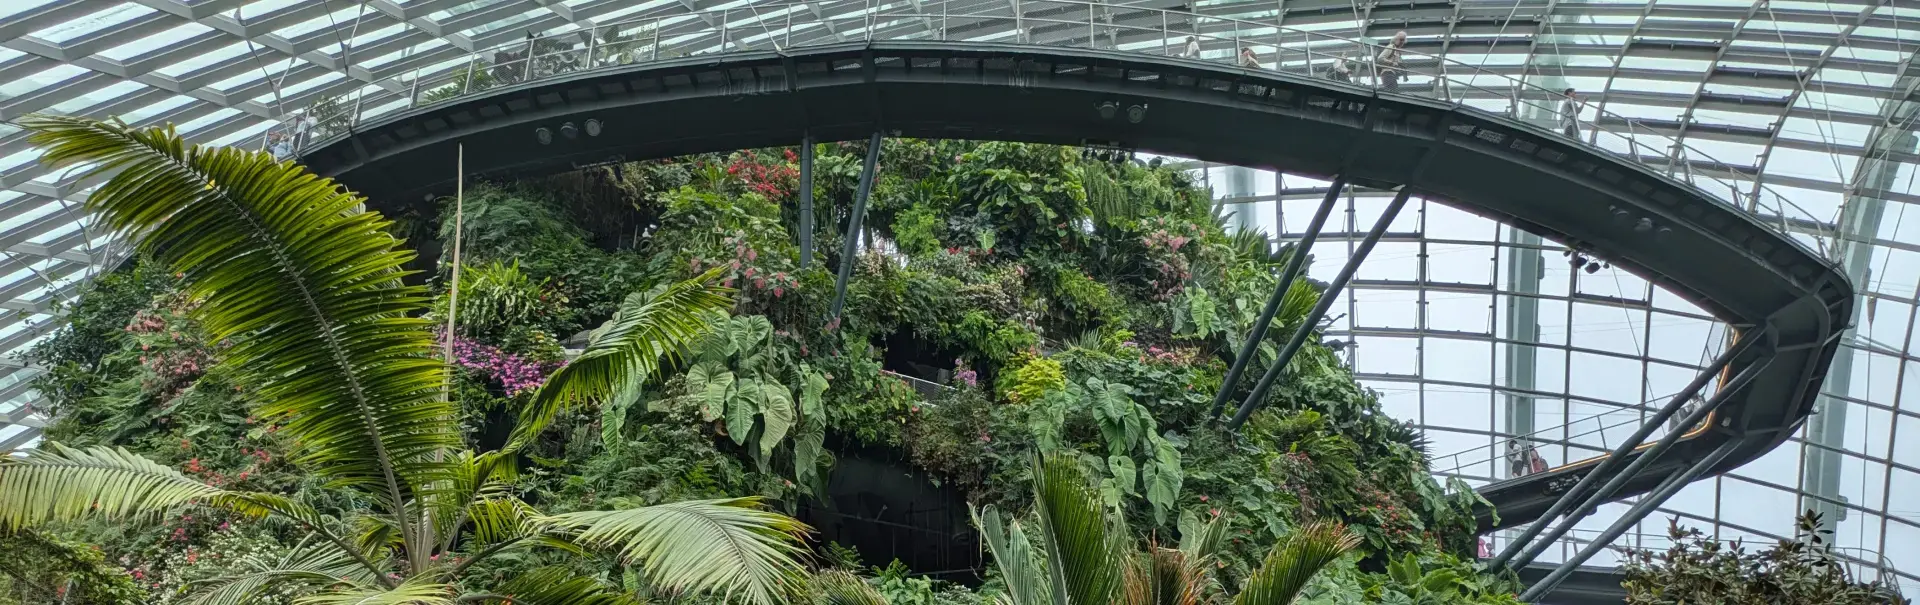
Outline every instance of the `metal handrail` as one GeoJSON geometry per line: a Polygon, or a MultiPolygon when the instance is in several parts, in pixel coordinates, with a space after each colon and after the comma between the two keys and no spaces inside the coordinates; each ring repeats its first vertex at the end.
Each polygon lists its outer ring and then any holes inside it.
{"type": "MultiPolygon", "coordinates": [[[[1338,60],[1351,62],[1349,84],[1386,93],[1417,94],[1414,89],[1425,85],[1427,96],[1513,118],[1545,117],[1559,121],[1561,94],[1527,81],[1441,56],[1400,48],[1398,64],[1381,62],[1382,44],[1243,19],[1202,15],[1184,11],[1071,0],[1020,0],[1009,3],[990,2],[954,9],[950,4],[903,6],[872,4],[851,14],[815,15],[819,3],[764,5],[624,19],[564,33],[496,45],[410,71],[390,87],[374,83],[333,100],[339,109],[318,119],[314,141],[344,134],[372,117],[477,93],[490,87],[679,56],[782,49],[846,41],[850,27],[869,40],[969,40],[1127,50],[1166,55],[1183,55],[1188,35],[1202,47],[1202,53],[1237,65],[1241,48],[1268,50],[1257,63],[1284,71],[1324,76],[1338,60]]],[[[1731,207],[1757,216],[1765,226],[1789,236],[1806,235],[1824,253],[1835,235],[1832,225],[1770,189],[1694,168],[1696,164],[1719,171],[1737,172],[1736,166],[1652,129],[1646,121],[1593,107],[1594,120],[1575,120],[1587,145],[1663,171],[1731,207]]]]}

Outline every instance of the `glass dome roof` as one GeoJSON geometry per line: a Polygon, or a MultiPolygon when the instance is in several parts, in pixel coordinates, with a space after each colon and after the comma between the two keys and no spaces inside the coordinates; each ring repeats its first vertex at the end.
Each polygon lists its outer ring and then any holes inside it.
{"type": "MultiPolygon", "coordinates": [[[[1846,267],[1861,293],[1863,310],[1836,360],[1820,414],[1778,451],[1728,476],[1697,482],[1664,509],[1727,537],[1771,538],[1790,533],[1793,512],[1812,507],[1827,513],[1842,546],[1920,568],[1920,394],[1903,377],[1920,374],[1913,328],[1920,291],[1920,219],[1914,185],[1920,8],[1884,1],[1639,0],[1171,1],[1105,3],[1115,8],[1165,8],[1274,26],[1272,30],[1376,41],[1406,31],[1409,49],[1552,90],[1576,88],[1607,121],[1629,121],[1685,160],[1662,168],[1762,214],[1846,267]]],[[[535,35],[550,37],[621,21],[652,20],[655,38],[686,47],[726,48],[728,32],[765,41],[802,36],[853,39],[883,29],[908,38],[925,20],[878,17],[904,8],[927,14],[988,7],[1018,16],[1058,9],[1038,0],[882,0],[787,2],[671,0],[12,0],[0,4],[0,122],[34,112],[117,117],[134,124],[171,124],[202,143],[257,145],[263,133],[307,107],[352,95],[414,97],[421,81],[445,82],[475,52],[535,35]]],[[[1560,244],[1424,200],[1403,214],[1345,294],[1331,338],[1351,343],[1345,354],[1395,414],[1427,427],[1437,471],[1483,482],[1507,476],[1493,448],[1515,433],[1562,442],[1542,452],[1554,463],[1596,454],[1687,380],[1724,338],[1725,328],[1704,312],[1624,271],[1585,273],[1559,260],[1560,244]]],[[[63,323],[61,307],[85,281],[124,258],[124,246],[92,228],[76,210],[90,185],[41,166],[20,129],[0,123],[0,350],[0,451],[33,446],[43,422],[30,381],[38,371],[16,355],[63,323]]],[[[1327,183],[1291,175],[1195,164],[1243,222],[1284,240],[1298,237],[1327,183]]],[[[1388,196],[1360,190],[1351,194],[1316,252],[1315,277],[1327,278],[1388,196]]],[[[1181,44],[1163,31],[1115,45],[1127,49],[1181,44]]],[[[1616,504],[1581,525],[1598,529],[1622,508],[1616,504]]],[[[1663,518],[1644,521],[1642,532],[1664,533],[1663,518]]],[[[1520,112],[1523,119],[1549,122],[1546,112],[1520,112]]]]}

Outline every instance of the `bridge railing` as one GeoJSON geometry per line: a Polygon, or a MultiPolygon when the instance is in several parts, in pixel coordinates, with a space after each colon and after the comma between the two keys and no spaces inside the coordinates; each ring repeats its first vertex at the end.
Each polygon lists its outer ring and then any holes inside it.
{"type": "MultiPolygon", "coordinates": [[[[1686,129],[1672,120],[1647,120],[1576,103],[1577,117],[1569,119],[1562,110],[1568,96],[1520,76],[1393,45],[1392,41],[1346,38],[1255,20],[1204,15],[1186,11],[1067,0],[956,0],[936,3],[903,2],[869,3],[865,9],[825,15],[822,3],[777,4],[627,18],[569,32],[528,37],[466,53],[432,51],[441,59],[326,101],[331,106],[310,108],[304,135],[283,135],[278,149],[296,154],[319,141],[346,133],[367,120],[488,90],[562,75],[685,56],[786,49],[859,40],[932,40],[997,42],[1121,50],[1335,79],[1353,86],[1387,93],[1428,97],[1532,123],[1608,153],[1635,161],[1680,180],[1821,252],[1831,245],[1834,217],[1817,215],[1759,184],[1751,167],[1724,161],[1668,132],[1686,129]]],[[[284,125],[265,134],[290,132],[284,125]]],[[[259,146],[277,148],[263,137],[259,146]]]]}

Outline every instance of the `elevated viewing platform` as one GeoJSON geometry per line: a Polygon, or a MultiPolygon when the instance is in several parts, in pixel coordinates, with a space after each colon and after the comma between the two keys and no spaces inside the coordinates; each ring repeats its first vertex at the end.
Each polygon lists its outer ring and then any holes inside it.
{"type": "Polygon", "coordinates": [[[1669,478],[1710,476],[1752,461],[1787,439],[1809,414],[1854,308],[1854,287],[1838,268],[1802,241],[1806,228],[1789,208],[1755,208],[1758,196],[1735,190],[1736,203],[1681,179],[1711,183],[1712,159],[1616,115],[1584,120],[1579,141],[1520,119],[1553,110],[1557,93],[1411,51],[1398,72],[1364,63],[1352,66],[1353,82],[1323,78],[1335,60],[1371,50],[1359,42],[1182,12],[1059,2],[1058,19],[986,14],[873,13],[862,19],[903,24],[892,39],[841,40],[829,18],[808,29],[795,11],[776,18],[784,37],[761,33],[774,23],[715,13],[719,25],[653,21],[599,26],[632,35],[604,45],[601,36],[541,40],[449,58],[441,67],[400,79],[406,86],[343,100],[339,114],[322,117],[300,160],[391,209],[453,190],[456,145],[463,145],[469,178],[500,179],[554,173],[596,164],[822,141],[884,136],[982,139],[1118,147],[1325,178],[1355,185],[1409,191],[1553,239],[1633,273],[1705,310],[1741,335],[1701,394],[1725,396],[1648,464],[1633,464],[1646,446],[1609,462],[1603,456],[1485,485],[1480,491],[1498,510],[1482,513],[1483,529],[1509,528],[1540,518],[1593,469],[1595,486],[1629,470],[1606,500],[1652,492],[1669,478]],[[1219,61],[1184,57],[1166,42],[1188,35],[1219,61]],[[1246,67],[1230,64],[1239,48],[1272,48],[1246,67]]]}

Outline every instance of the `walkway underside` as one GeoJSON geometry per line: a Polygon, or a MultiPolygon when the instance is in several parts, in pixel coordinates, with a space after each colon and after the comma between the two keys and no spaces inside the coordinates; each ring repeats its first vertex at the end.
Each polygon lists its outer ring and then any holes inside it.
{"type": "MultiPolygon", "coordinates": [[[[796,50],[785,54],[747,52],[686,58],[577,73],[418,109],[362,126],[359,132],[327,143],[304,158],[312,168],[370,196],[377,208],[426,203],[427,195],[452,192],[456,142],[464,143],[469,175],[495,180],[547,174],[595,163],[796,144],[806,133],[818,140],[862,140],[877,130],[895,136],[1107,145],[1329,178],[1339,172],[1359,186],[1400,187],[1549,238],[1575,243],[1687,300],[1744,332],[1765,326],[1765,340],[1731,361],[1728,376],[1762,362],[1766,368],[1701,430],[1640,471],[1615,497],[1637,495],[1731,440],[1739,443],[1709,474],[1736,468],[1785,440],[1809,412],[1852,309],[1853,287],[1830,263],[1744,213],[1651,170],[1507,118],[1428,99],[1388,94],[1298,76],[1139,53],[1014,45],[943,42],[872,42],[796,50]],[[599,119],[603,133],[536,143],[535,130],[599,119]],[[1635,231],[1640,217],[1666,229],[1635,231]],[[1098,108],[1114,102],[1110,117],[1098,108]]],[[[1481,490],[1500,512],[1481,516],[1483,528],[1512,526],[1537,518],[1591,463],[1496,483],[1481,490]]]]}

